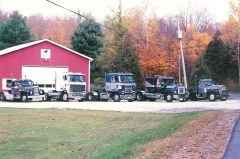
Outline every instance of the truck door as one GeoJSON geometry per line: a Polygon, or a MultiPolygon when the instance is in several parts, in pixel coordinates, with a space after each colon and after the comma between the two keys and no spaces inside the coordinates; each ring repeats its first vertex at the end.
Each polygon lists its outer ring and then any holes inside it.
{"type": "Polygon", "coordinates": [[[197,93],[200,94],[206,93],[206,85],[202,82],[200,82],[198,88],[197,93]]]}
{"type": "Polygon", "coordinates": [[[162,79],[160,79],[158,78],[156,82],[156,93],[161,93],[162,91],[162,84],[161,86],[162,79]]]}

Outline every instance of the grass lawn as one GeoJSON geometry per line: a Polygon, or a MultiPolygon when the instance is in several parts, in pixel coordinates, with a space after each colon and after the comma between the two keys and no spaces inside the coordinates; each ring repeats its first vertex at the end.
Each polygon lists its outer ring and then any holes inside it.
{"type": "Polygon", "coordinates": [[[0,108],[0,141],[1,159],[23,159],[44,158],[59,159],[74,158],[78,159],[82,158],[101,159],[132,158],[143,151],[143,148],[147,143],[162,139],[167,137],[181,128],[186,124],[195,119],[204,115],[207,112],[198,112],[174,114],[133,113],[127,113],[108,111],[99,111],[59,109],[27,109],[5,108],[0,108]]]}

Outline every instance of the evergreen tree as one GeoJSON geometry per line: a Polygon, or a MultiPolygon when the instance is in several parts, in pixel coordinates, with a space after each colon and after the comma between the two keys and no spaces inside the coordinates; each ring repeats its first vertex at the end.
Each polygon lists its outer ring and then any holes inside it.
{"type": "Polygon", "coordinates": [[[137,89],[142,90],[144,90],[144,83],[143,85],[144,79],[140,65],[138,61],[138,58],[136,53],[134,49],[131,44],[130,39],[127,37],[126,37],[123,42],[121,46],[119,47],[115,56],[114,60],[111,65],[110,72],[117,72],[130,73],[134,74],[135,81],[137,86],[137,89]]]}
{"type": "Polygon", "coordinates": [[[204,58],[202,57],[200,57],[197,62],[195,67],[192,73],[191,72],[190,80],[191,78],[189,85],[190,89],[195,89],[196,85],[197,84],[195,80],[199,81],[201,79],[210,79],[211,77],[211,73],[209,68],[206,64],[206,62],[204,58]]]}
{"type": "Polygon", "coordinates": [[[217,83],[222,84],[226,84],[227,80],[227,79],[229,76],[229,68],[231,68],[231,60],[232,58],[230,54],[230,48],[224,44],[223,40],[220,38],[221,32],[219,31],[217,31],[213,39],[208,45],[206,50],[206,54],[204,56],[205,61],[211,72],[212,79],[217,83]]]}
{"type": "Polygon", "coordinates": [[[103,46],[101,39],[101,38],[105,36],[103,35],[100,27],[99,24],[95,23],[93,19],[86,19],[82,22],[80,22],[72,37],[71,36],[71,41],[72,49],[91,58],[95,59],[94,60],[91,64],[91,82],[93,82],[95,78],[100,77],[100,69],[95,60],[100,54],[101,49],[103,46]]]}
{"type": "Polygon", "coordinates": [[[30,28],[26,25],[25,18],[22,17],[22,15],[20,15],[18,11],[14,11],[10,16],[10,19],[4,22],[0,27],[0,50],[2,50],[9,47],[15,46],[21,44],[27,43],[32,41],[33,36],[30,32],[30,28]]]}

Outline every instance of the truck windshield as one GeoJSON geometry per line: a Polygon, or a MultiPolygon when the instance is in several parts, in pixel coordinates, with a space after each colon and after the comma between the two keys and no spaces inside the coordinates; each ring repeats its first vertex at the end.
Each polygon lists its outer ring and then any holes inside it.
{"type": "Polygon", "coordinates": [[[174,82],[174,80],[172,79],[164,79],[164,83],[167,85],[173,84],[174,82]]]}
{"type": "Polygon", "coordinates": [[[70,82],[85,82],[85,77],[82,75],[69,75],[70,82]]]}
{"type": "Polygon", "coordinates": [[[134,77],[131,75],[121,75],[120,77],[120,81],[118,82],[130,83],[134,83],[135,81],[134,82],[134,77]]]}
{"type": "Polygon", "coordinates": [[[204,81],[203,80],[202,85],[209,86],[213,85],[212,81],[204,81]]]}
{"type": "Polygon", "coordinates": [[[35,84],[31,81],[22,81],[22,86],[24,87],[33,86],[35,84]]]}

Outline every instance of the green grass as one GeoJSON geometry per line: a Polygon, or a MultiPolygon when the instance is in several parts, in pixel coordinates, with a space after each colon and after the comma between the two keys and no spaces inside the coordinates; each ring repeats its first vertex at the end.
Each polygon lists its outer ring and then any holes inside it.
{"type": "Polygon", "coordinates": [[[127,113],[107,111],[70,110],[66,109],[62,110],[54,109],[26,109],[0,108],[0,141],[1,159],[20,159],[45,158],[58,159],[73,158],[80,159],[78,158],[105,159],[130,158],[142,152],[142,149],[144,145],[150,142],[164,138],[179,130],[184,125],[205,113],[206,112],[198,112],[175,114],[132,113],[127,113]]]}

